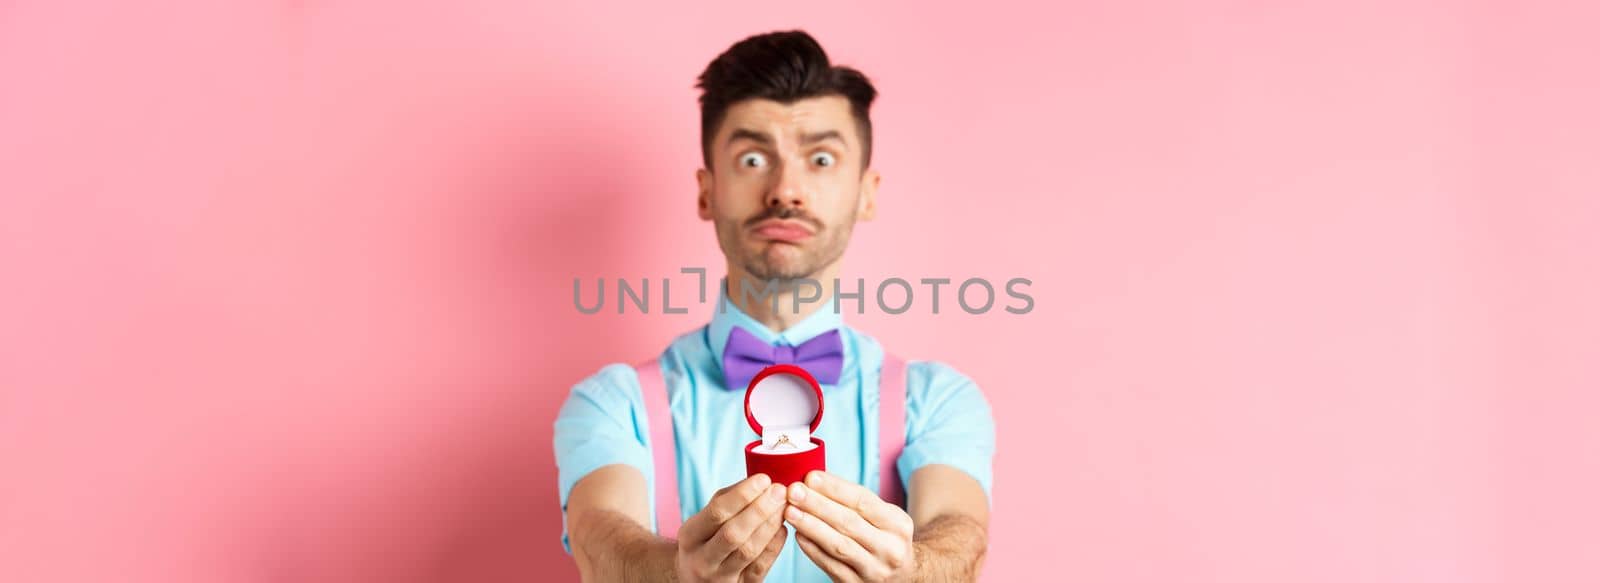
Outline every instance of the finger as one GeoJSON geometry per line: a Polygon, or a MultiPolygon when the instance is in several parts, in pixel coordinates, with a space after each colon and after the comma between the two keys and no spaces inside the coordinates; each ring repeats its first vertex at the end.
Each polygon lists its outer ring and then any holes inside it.
{"type": "Polygon", "coordinates": [[[860,577],[846,564],[834,558],[821,549],[819,545],[803,534],[796,532],[796,541],[802,551],[806,555],[833,580],[837,582],[860,581],[860,577]]]}
{"type": "Polygon", "coordinates": [[[770,485],[770,479],[764,474],[757,474],[718,491],[701,511],[692,516],[681,525],[678,539],[697,545],[706,541],[726,522],[743,509],[770,485]]]}
{"type": "MultiPolygon", "coordinates": [[[[723,526],[724,530],[743,526],[740,521],[747,519],[753,509],[760,512],[760,522],[756,523],[746,537],[724,557],[718,571],[724,573],[739,573],[761,556],[776,531],[784,529],[781,510],[783,505],[782,499],[783,487],[776,484],[769,487],[773,491],[746,509],[742,514],[723,526]]],[[[711,540],[715,543],[720,537],[720,533],[711,540]]]]}
{"type": "Polygon", "coordinates": [[[766,548],[758,558],[745,568],[742,574],[743,581],[752,582],[758,582],[763,581],[785,544],[789,533],[788,529],[782,526],[781,515],[778,515],[778,528],[769,541],[766,548]]]}
{"type": "Polygon", "coordinates": [[[789,502],[794,506],[820,519],[838,532],[854,540],[871,553],[881,556],[896,555],[900,550],[899,538],[896,534],[882,530],[868,522],[853,508],[848,508],[836,501],[800,483],[794,483],[789,486],[789,502]]]}
{"type": "Polygon", "coordinates": [[[791,505],[785,512],[785,519],[796,528],[797,534],[803,534],[813,542],[829,556],[847,565],[856,573],[866,574],[873,572],[876,559],[858,542],[839,532],[819,518],[791,505]]]}
{"type": "Polygon", "coordinates": [[[699,549],[700,557],[709,565],[719,565],[719,573],[736,573],[756,558],[765,545],[767,539],[750,540],[765,520],[780,512],[784,505],[784,488],[780,485],[769,485],[767,492],[751,503],[722,525],[699,549]]]}
{"type": "Polygon", "coordinates": [[[873,491],[863,486],[824,471],[811,471],[804,482],[812,489],[854,511],[877,528],[909,536],[913,533],[914,524],[909,514],[899,507],[883,500],[873,491]]]}

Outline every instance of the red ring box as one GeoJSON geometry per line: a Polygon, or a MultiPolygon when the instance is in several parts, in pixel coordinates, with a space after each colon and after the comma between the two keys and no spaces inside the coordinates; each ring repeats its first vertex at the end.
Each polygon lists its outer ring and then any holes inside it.
{"type": "Polygon", "coordinates": [[[745,458],[748,477],[763,472],[775,483],[786,485],[802,481],[811,470],[826,470],[824,441],[813,436],[822,419],[823,399],[821,387],[811,374],[796,365],[780,364],[764,368],[749,383],[745,397],[745,413],[751,428],[764,437],[745,446],[745,458]],[[784,437],[789,429],[810,436],[806,444],[795,446],[780,443],[778,448],[766,445],[770,436],[767,427],[784,437]],[[784,451],[792,446],[797,451],[784,451]]]}

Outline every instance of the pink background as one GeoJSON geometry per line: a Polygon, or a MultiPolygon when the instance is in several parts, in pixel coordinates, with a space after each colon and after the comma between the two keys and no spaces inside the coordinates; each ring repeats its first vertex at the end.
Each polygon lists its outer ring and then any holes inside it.
{"type": "Polygon", "coordinates": [[[607,362],[644,358],[708,316],[579,316],[570,303],[573,277],[670,277],[679,266],[722,266],[710,227],[694,219],[695,73],[721,49],[750,33],[801,26],[878,82],[876,165],[884,172],[880,220],[860,227],[845,270],[848,277],[1032,277],[1032,315],[942,313],[850,319],[905,355],[946,360],[980,381],[1000,423],[989,581],[1595,581],[1600,573],[1600,169],[1600,72],[1595,9],[1514,2],[1107,3],[1051,8],[993,2],[954,11],[919,2],[584,6],[521,2],[182,2],[155,6],[12,0],[0,6],[0,581],[522,581],[576,578],[560,546],[550,423],[570,384],[607,362]]]}

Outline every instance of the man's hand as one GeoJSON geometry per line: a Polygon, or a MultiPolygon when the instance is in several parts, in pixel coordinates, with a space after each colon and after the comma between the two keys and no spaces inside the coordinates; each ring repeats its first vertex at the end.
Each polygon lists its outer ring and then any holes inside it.
{"type": "Polygon", "coordinates": [[[787,532],[783,527],[784,487],[773,484],[766,474],[757,474],[718,491],[701,511],[685,521],[678,534],[678,549],[676,559],[676,573],[679,581],[755,582],[763,580],[785,543],[787,532]]]}
{"type": "Polygon", "coordinates": [[[823,471],[812,471],[804,482],[792,484],[788,491],[789,508],[783,513],[786,520],[796,528],[796,540],[805,554],[836,582],[889,582],[910,581],[916,572],[912,517],[899,507],[882,500],[871,490],[823,471]]]}

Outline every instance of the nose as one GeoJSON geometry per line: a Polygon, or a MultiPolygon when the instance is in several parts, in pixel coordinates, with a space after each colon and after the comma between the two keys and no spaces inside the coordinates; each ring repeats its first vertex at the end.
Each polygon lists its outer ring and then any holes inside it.
{"type": "Polygon", "coordinates": [[[808,195],[800,171],[787,164],[782,164],[773,174],[771,185],[766,194],[764,202],[767,207],[788,207],[796,209],[806,209],[808,205],[808,195]]]}

